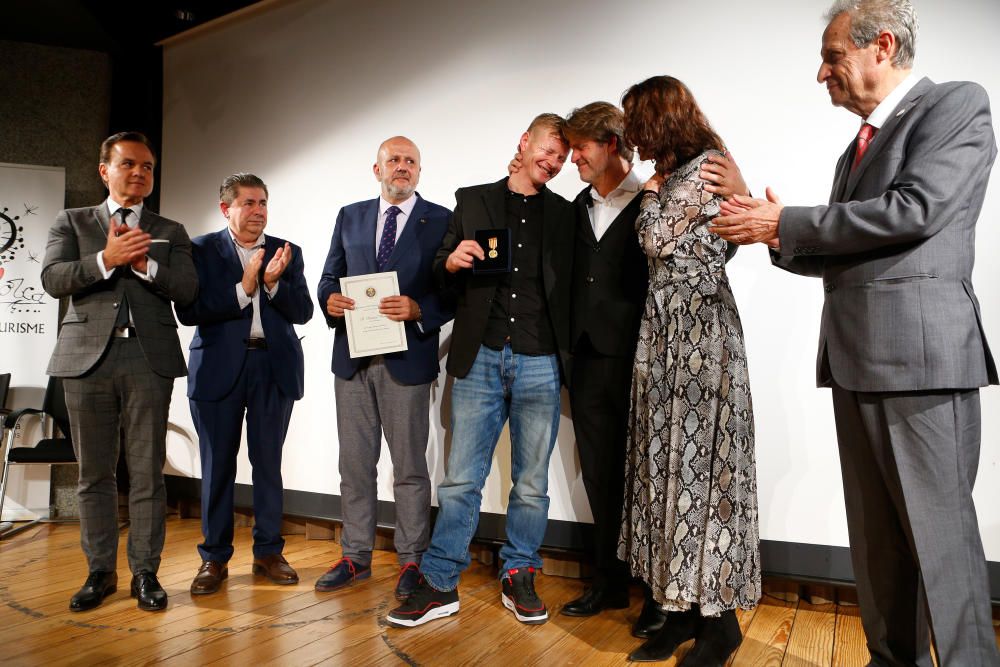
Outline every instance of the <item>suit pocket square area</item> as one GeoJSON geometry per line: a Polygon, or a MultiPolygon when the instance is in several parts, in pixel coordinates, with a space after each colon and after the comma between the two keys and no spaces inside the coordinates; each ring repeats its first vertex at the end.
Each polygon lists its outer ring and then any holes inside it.
{"type": "Polygon", "coordinates": [[[150,243],[170,243],[169,239],[151,239],[150,243]]]}

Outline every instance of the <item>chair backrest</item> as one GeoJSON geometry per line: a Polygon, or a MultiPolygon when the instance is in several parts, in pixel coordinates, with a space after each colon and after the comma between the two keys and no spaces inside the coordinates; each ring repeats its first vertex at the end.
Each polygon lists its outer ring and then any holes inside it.
{"type": "Polygon", "coordinates": [[[0,409],[5,408],[11,377],[11,373],[0,374],[0,409]]]}
{"type": "Polygon", "coordinates": [[[71,440],[70,429],[62,381],[62,378],[50,376],[48,382],[43,402],[42,410],[52,417],[64,437],[71,440]]]}

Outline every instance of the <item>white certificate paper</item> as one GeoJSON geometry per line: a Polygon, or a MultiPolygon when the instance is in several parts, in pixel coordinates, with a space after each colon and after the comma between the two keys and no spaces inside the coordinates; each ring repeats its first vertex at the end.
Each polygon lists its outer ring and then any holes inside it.
{"type": "Polygon", "coordinates": [[[400,295],[396,271],[386,272],[340,278],[341,294],[355,301],[354,310],[345,310],[345,319],[349,350],[351,359],[408,350],[404,322],[394,322],[379,312],[379,303],[384,297],[400,295]]]}

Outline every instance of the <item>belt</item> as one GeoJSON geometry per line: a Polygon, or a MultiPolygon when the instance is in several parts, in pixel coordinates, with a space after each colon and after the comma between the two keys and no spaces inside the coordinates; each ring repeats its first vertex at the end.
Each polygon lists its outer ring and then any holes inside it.
{"type": "Polygon", "coordinates": [[[126,327],[118,327],[113,330],[113,337],[118,338],[129,338],[136,337],[136,331],[134,327],[128,326],[126,327]]]}
{"type": "Polygon", "coordinates": [[[248,350],[267,350],[267,344],[266,339],[262,338],[249,338],[246,342],[248,350]]]}

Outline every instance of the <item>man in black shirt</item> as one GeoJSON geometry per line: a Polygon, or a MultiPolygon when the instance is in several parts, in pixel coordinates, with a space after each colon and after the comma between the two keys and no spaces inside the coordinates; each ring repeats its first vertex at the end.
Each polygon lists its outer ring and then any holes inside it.
{"type": "MultiPolygon", "coordinates": [[[[510,418],[512,487],[506,516],[507,542],[500,551],[503,604],[523,623],[544,623],[548,616],[544,604],[535,593],[533,579],[542,562],[538,550],[546,529],[549,500],[547,490],[549,461],[560,422],[560,386],[568,357],[570,286],[573,253],[574,213],[570,203],[546,189],[545,184],[560,171],[569,151],[562,129],[563,119],[551,113],[536,117],[519,141],[525,168],[499,182],[457,190],[454,216],[433,265],[441,285],[457,292],[458,302],[447,369],[455,378],[452,393],[452,440],[446,477],[438,489],[439,510],[431,543],[421,562],[422,583],[407,602],[387,615],[390,624],[410,628],[459,611],[457,588],[460,573],[469,565],[469,544],[478,522],[482,488],[489,473],[493,453],[505,422],[510,418]],[[474,260],[486,261],[486,251],[474,238],[487,229],[487,237],[509,239],[510,269],[496,274],[473,270],[474,260]]],[[[490,245],[490,259],[502,259],[501,248],[490,245]]]]}

